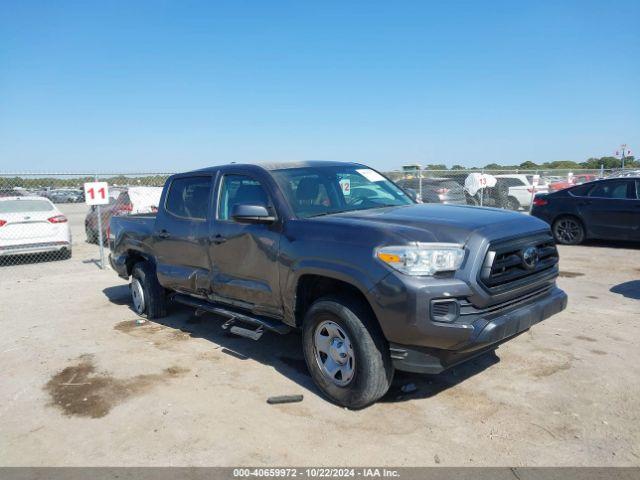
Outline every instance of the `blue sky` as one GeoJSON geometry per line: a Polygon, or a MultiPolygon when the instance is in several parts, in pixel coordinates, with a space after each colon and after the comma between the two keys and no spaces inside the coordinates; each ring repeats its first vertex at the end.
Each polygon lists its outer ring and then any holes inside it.
{"type": "Polygon", "coordinates": [[[345,1],[99,1],[5,1],[0,2],[0,171],[94,172],[175,171],[229,162],[322,159],[364,162],[381,169],[393,169],[406,162],[481,165],[493,162],[511,164],[527,161],[581,160],[613,153],[620,142],[627,142],[640,157],[640,1],[513,2],[345,1]]]}

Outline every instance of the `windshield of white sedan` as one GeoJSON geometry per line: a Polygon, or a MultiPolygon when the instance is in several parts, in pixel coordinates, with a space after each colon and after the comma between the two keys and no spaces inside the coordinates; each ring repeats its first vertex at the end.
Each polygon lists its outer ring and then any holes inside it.
{"type": "Polygon", "coordinates": [[[42,211],[50,211],[54,209],[52,204],[45,200],[8,200],[6,201],[0,201],[0,213],[20,213],[42,211]]]}
{"type": "Polygon", "coordinates": [[[348,166],[332,166],[328,167],[308,167],[273,171],[274,176],[283,190],[297,216],[304,218],[342,212],[394,206],[406,205],[414,203],[400,188],[375,171],[364,167],[348,166]]]}

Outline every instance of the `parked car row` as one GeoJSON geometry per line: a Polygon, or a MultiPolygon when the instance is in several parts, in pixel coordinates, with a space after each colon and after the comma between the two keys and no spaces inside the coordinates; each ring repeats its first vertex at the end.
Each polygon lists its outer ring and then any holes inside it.
{"type": "Polygon", "coordinates": [[[534,193],[544,193],[549,190],[543,178],[537,186],[533,186],[533,175],[517,174],[502,174],[495,175],[496,183],[493,187],[485,188],[472,195],[465,188],[464,183],[466,176],[462,176],[451,178],[417,178],[403,179],[396,182],[398,186],[409,192],[414,199],[419,199],[423,203],[436,203],[466,205],[480,205],[514,210],[529,209],[534,193]]]}
{"type": "Polygon", "coordinates": [[[81,203],[85,201],[84,194],[83,190],[75,189],[59,189],[57,190],[51,190],[43,192],[43,196],[50,199],[54,203],[81,203]]]}

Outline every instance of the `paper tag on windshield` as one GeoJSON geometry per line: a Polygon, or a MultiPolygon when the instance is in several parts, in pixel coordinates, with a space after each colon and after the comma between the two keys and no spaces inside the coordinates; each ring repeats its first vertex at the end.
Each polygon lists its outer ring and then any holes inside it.
{"type": "Polygon", "coordinates": [[[344,196],[349,196],[350,194],[350,179],[341,179],[339,182],[344,196]]]}
{"type": "Polygon", "coordinates": [[[357,169],[356,171],[363,176],[368,180],[372,182],[376,182],[383,181],[386,179],[384,177],[375,171],[370,169],[357,169]]]}

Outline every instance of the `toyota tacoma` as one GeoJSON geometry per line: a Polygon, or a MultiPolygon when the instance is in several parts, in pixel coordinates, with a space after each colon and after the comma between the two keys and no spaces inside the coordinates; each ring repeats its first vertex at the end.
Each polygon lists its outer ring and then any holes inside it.
{"type": "Polygon", "coordinates": [[[210,312],[225,320],[222,327],[235,334],[258,341],[265,331],[281,334],[300,328],[306,365],[322,394],[339,405],[362,409],[387,393],[395,370],[434,374],[491,350],[565,308],[568,297],[555,284],[558,273],[558,253],[548,225],[535,217],[497,209],[454,205],[419,204],[385,176],[363,164],[330,162],[304,162],[284,164],[218,166],[171,176],[165,184],[157,213],[112,218],[109,231],[110,261],[114,270],[130,282],[133,309],[149,319],[164,317],[169,301],[190,306],[199,314],[210,312]]]}

